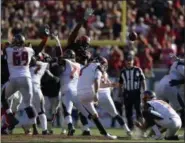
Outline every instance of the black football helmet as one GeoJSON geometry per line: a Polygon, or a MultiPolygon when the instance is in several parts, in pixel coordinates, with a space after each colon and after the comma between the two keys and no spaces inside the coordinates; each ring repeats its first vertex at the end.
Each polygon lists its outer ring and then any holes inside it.
{"type": "Polygon", "coordinates": [[[18,46],[22,46],[25,42],[25,37],[21,34],[16,34],[13,38],[12,44],[18,46]]]}
{"type": "Polygon", "coordinates": [[[84,35],[80,37],[79,37],[76,42],[78,44],[83,47],[84,50],[87,50],[88,47],[89,49],[90,39],[91,41],[90,37],[89,37],[85,35],[84,35]]]}
{"type": "Polygon", "coordinates": [[[91,53],[88,51],[84,49],[82,48],[84,47],[79,47],[76,51],[76,61],[84,65],[86,65],[91,57],[91,53]]]}
{"type": "Polygon", "coordinates": [[[47,62],[48,63],[52,61],[52,60],[51,56],[46,53],[42,52],[40,52],[36,57],[37,62],[38,61],[47,62]]]}
{"type": "Polygon", "coordinates": [[[153,99],[157,97],[156,96],[155,92],[148,90],[146,91],[144,91],[143,96],[143,101],[145,102],[153,99]]]}
{"type": "Polygon", "coordinates": [[[70,49],[68,49],[65,51],[64,52],[63,58],[68,59],[75,59],[76,57],[76,55],[74,51],[70,49]]]}

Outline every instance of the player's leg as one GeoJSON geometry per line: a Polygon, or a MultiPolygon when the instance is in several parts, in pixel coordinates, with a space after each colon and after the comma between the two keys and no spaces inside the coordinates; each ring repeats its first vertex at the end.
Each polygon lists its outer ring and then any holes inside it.
{"type": "Polygon", "coordinates": [[[80,119],[83,126],[83,130],[82,135],[87,136],[91,135],[89,126],[87,118],[88,118],[89,114],[82,104],[79,98],[77,97],[79,96],[73,96],[72,100],[73,100],[74,105],[77,109],[79,112],[80,119]]]}
{"type": "Polygon", "coordinates": [[[167,130],[165,135],[165,139],[168,140],[179,140],[179,138],[177,134],[176,136],[177,131],[181,128],[182,123],[180,118],[171,118],[169,124],[165,125],[167,126],[167,130]]]}
{"type": "Polygon", "coordinates": [[[67,92],[63,93],[61,98],[62,100],[62,105],[64,117],[65,119],[66,124],[67,122],[68,128],[68,136],[72,136],[74,134],[75,130],[73,123],[71,113],[72,115],[73,104],[72,99],[72,95],[71,91],[65,91],[67,92]]]}
{"type": "Polygon", "coordinates": [[[90,114],[89,118],[94,121],[94,122],[96,126],[100,132],[100,134],[101,134],[111,139],[117,139],[117,137],[115,136],[113,136],[108,133],[107,132],[103,126],[99,119],[98,114],[94,106],[94,103],[93,102],[89,102],[87,103],[83,103],[83,104],[86,109],[90,114]]]}
{"type": "Polygon", "coordinates": [[[8,125],[6,117],[6,111],[1,108],[1,135],[7,135],[8,133],[8,131],[6,130],[8,127],[8,125]]]}
{"type": "Polygon", "coordinates": [[[38,130],[36,124],[36,113],[35,109],[32,104],[33,93],[32,82],[30,78],[22,77],[20,78],[19,79],[19,88],[21,93],[23,97],[23,102],[25,106],[24,110],[25,110],[29,119],[32,124],[33,130],[33,134],[36,134],[34,135],[38,134],[38,130]]]}
{"type": "Polygon", "coordinates": [[[47,134],[47,118],[46,118],[44,105],[45,103],[44,98],[42,92],[40,88],[40,85],[34,84],[33,85],[33,104],[37,112],[37,116],[38,116],[40,121],[42,130],[42,134],[45,135],[47,134]]]}
{"type": "Polygon", "coordinates": [[[99,92],[99,103],[100,107],[101,107],[111,115],[120,125],[120,126],[124,128],[129,136],[131,135],[131,132],[127,125],[124,121],[123,119],[118,113],[115,106],[111,96],[110,97],[110,93],[106,92],[99,92]]]}
{"type": "Polygon", "coordinates": [[[49,104],[48,110],[49,108],[47,115],[48,126],[48,130],[50,134],[53,134],[53,130],[52,129],[53,125],[56,115],[59,105],[59,101],[58,96],[54,96],[56,97],[48,97],[47,104],[49,101],[50,106],[49,104]]]}
{"type": "Polygon", "coordinates": [[[60,120],[59,118],[61,130],[61,134],[66,134],[67,130],[66,132],[65,125],[65,121],[63,113],[62,103],[61,98],[59,93],[60,100],[59,98],[60,103],[59,101],[60,107],[60,111],[59,109],[60,113],[59,111],[60,120]]]}
{"type": "Polygon", "coordinates": [[[53,134],[52,125],[53,118],[54,118],[52,114],[52,107],[50,97],[46,96],[44,96],[45,106],[45,111],[47,112],[45,112],[47,119],[47,127],[50,134],[53,134]]]}
{"type": "Polygon", "coordinates": [[[153,138],[156,140],[162,139],[163,138],[158,126],[157,125],[161,125],[164,121],[161,120],[159,124],[158,122],[156,125],[156,123],[153,117],[149,114],[148,113],[148,112],[143,111],[142,114],[146,124],[145,126],[147,126],[144,128],[149,129],[147,128],[151,127],[153,132],[149,134],[153,134],[154,131],[155,136],[153,138]]]}
{"type": "Polygon", "coordinates": [[[1,99],[2,106],[5,111],[6,116],[7,114],[7,119],[8,119],[10,123],[8,127],[10,129],[8,130],[13,130],[14,127],[16,127],[14,126],[18,124],[18,121],[14,116],[10,106],[8,102],[8,98],[12,95],[17,91],[17,81],[14,79],[10,79],[10,81],[6,83],[6,84],[2,90],[2,94],[1,99]]]}
{"type": "MultiPolygon", "coordinates": [[[[123,113],[123,109],[122,108],[123,104],[122,104],[120,100],[120,102],[116,101],[114,101],[114,104],[119,115],[122,117],[123,113]]],[[[115,120],[116,122],[115,118],[112,118],[111,125],[111,127],[115,127],[115,120]]]]}
{"type": "Polygon", "coordinates": [[[169,102],[172,107],[177,111],[181,109],[182,108],[180,104],[182,103],[180,103],[181,101],[179,103],[178,94],[178,88],[176,87],[172,87],[168,85],[166,86],[165,87],[165,91],[164,95],[166,99],[168,99],[169,102]]]}

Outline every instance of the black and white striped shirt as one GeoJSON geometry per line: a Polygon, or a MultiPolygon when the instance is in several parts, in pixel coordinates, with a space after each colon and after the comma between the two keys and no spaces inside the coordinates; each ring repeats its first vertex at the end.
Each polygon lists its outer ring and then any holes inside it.
{"type": "Polygon", "coordinates": [[[145,81],[145,77],[143,72],[141,68],[137,67],[133,66],[135,67],[128,68],[124,68],[121,72],[119,82],[121,84],[123,84],[123,89],[128,91],[139,90],[141,89],[141,83],[144,79],[145,81]]]}

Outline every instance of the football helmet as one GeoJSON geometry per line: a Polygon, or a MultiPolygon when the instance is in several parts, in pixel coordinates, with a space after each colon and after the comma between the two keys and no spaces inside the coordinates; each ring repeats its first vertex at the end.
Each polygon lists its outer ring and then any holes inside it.
{"type": "Polygon", "coordinates": [[[144,91],[143,96],[143,101],[145,102],[156,98],[156,96],[155,92],[148,90],[146,91],[144,91]]]}
{"type": "Polygon", "coordinates": [[[83,36],[82,36],[79,38],[78,39],[76,42],[77,43],[81,46],[83,46],[84,50],[85,50],[89,47],[90,41],[91,40],[90,37],[89,37],[85,35],[83,36]]]}
{"type": "Polygon", "coordinates": [[[12,44],[18,46],[22,46],[25,42],[25,37],[21,34],[16,34],[13,38],[12,44]]]}
{"type": "Polygon", "coordinates": [[[99,56],[95,58],[94,61],[94,62],[99,63],[100,63],[100,66],[102,71],[106,71],[108,68],[108,63],[107,59],[102,56],[99,56]]]}
{"type": "Polygon", "coordinates": [[[68,49],[65,51],[64,52],[63,58],[68,59],[75,59],[76,57],[76,55],[74,51],[70,49],[68,49]]]}

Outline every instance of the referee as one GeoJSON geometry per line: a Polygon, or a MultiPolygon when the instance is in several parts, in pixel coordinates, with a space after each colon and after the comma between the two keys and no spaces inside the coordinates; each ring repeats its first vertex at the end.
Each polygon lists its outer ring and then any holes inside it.
{"type": "Polygon", "coordinates": [[[133,107],[135,107],[137,120],[140,120],[142,116],[141,113],[141,106],[140,108],[141,100],[141,90],[142,88],[144,92],[146,90],[146,86],[145,77],[142,70],[138,67],[133,65],[134,61],[134,55],[130,53],[127,53],[125,56],[125,67],[121,72],[119,81],[120,85],[120,96],[122,96],[124,100],[124,101],[126,116],[129,128],[132,130],[134,126],[132,117],[133,115],[133,107]]]}

